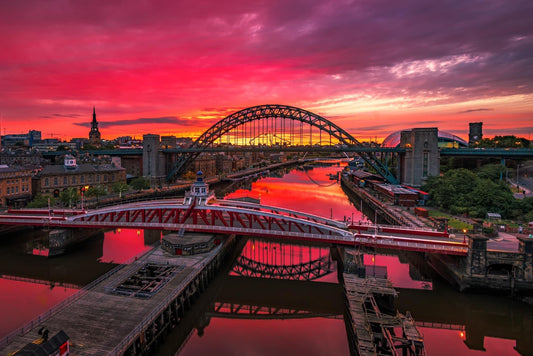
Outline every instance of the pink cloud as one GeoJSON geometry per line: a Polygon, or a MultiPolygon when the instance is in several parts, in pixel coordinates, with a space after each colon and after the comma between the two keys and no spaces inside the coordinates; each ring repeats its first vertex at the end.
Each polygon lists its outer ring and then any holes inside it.
{"type": "MultiPolygon", "coordinates": [[[[517,118],[532,112],[530,80],[533,76],[530,55],[533,33],[530,17],[533,7],[529,2],[479,1],[465,2],[449,0],[430,6],[422,0],[411,0],[397,4],[381,1],[363,3],[314,1],[253,3],[240,0],[217,4],[209,1],[175,1],[112,3],[103,0],[87,3],[52,0],[46,2],[4,2],[0,4],[0,31],[5,34],[0,41],[0,115],[10,132],[39,128],[45,115],[75,113],[90,118],[90,110],[95,104],[104,121],[133,120],[144,117],[194,117],[200,115],[203,108],[240,108],[265,103],[287,104],[318,112],[327,118],[341,117],[342,127],[368,126],[368,119],[378,127],[374,133],[380,135],[392,131],[396,120],[416,126],[418,122],[457,123],[453,128],[465,129],[470,118],[485,117],[488,125],[500,126],[497,117],[510,117],[505,125],[524,133],[527,125],[517,118]],[[475,112],[479,107],[493,108],[493,112],[475,112]],[[491,101],[508,102],[494,108],[491,101]]],[[[65,117],[45,121],[60,136],[85,136],[86,132],[65,117]]],[[[198,119],[197,133],[210,126],[198,119]]],[[[110,137],[117,133],[113,131],[103,134],[110,137]]]]}

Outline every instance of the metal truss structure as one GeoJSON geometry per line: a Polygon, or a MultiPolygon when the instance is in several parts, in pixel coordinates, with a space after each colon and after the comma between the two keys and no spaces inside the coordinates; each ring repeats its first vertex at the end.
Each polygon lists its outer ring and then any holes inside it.
{"type": "Polygon", "coordinates": [[[281,265],[262,262],[251,259],[241,255],[238,259],[232,270],[232,271],[238,275],[249,277],[272,278],[290,280],[314,280],[329,274],[332,272],[332,268],[331,257],[328,255],[303,263],[291,265],[281,265]]]}
{"type": "Polygon", "coordinates": [[[320,317],[337,318],[341,319],[342,315],[318,313],[316,312],[294,308],[287,308],[268,306],[216,302],[213,311],[207,313],[208,316],[213,317],[235,319],[273,320],[296,319],[313,318],[320,317]]]}
{"type": "MultiPolygon", "coordinates": [[[[305,151],[305,146],[312,147],[316,145],[326,145],[330,146],[337,145],[348,148],[363,146],[354,137],[332,122],[314,113],[296,107],[275,104],[277,105],[260,105],[244,109],[234,113],[219,121],[206,131],[190,147],[201,151],[180,154],[173,170],[166,178],[171,181],[178,175],[184,173],[187,168],[198,156],[202,150],[212,146],[216,143],[225,144],[219,140],[223,137],[227,137],[227,145],[256,146],[278,146],[281,152],[284,147],[299,146],[305,151]],[[324,133],[326,138],[321,138],[324,133]]],[[[356,152],[361,157],[382,176],[389,182],[396,184],[398,180],[380,160],[370,151],[356,152]]]]}
{"type": "Polygon", "coordinates": [[[36,226],[51,228],[106,228],[110,229],[121,228],[184,231],[268,237],[354,246],[359,245],[365,246],[457,255],[467,255],[469,246],[465,243],[433,236],[435,232],[404,229],[386,229],[370,228],[363,232],[363,226],[355,227],[360,232],[352,233],[344,223],[313,215],[286,209],[245,202],[217,200],[207,205],[184,205],[173,200],[158,200],[145,202],[120,205],[88,212],[80,211],[74,215],[59,214],[53,215],[47,210],[11,210],[4,214],[0,214],[0,225],[13,225],[36,226]]]}

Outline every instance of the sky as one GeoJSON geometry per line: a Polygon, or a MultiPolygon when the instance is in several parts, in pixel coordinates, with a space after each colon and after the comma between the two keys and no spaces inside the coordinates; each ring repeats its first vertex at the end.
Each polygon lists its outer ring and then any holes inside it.
{"type": "Polygon", "coordinates": [[[108,139],[129,135],[138,138],[147,133],[197,137],[216,122],[239,110],[262,104],[281,104],[295,106],[320,115],[340,126],[361,141],[381,140],[394,131],[418,127],[436,127],[467,139],[470,122],[483,122],[483,136],[514,135],[530,138],[533,128],[533,0],[401,0],[270,1],[234,0],[216,1],[188,0],[151,1],[0,0],[0,129],[2,134],[25,133],[32,129],[41,130],[44,138],[88,137],[94,106],[102,137],[108,139]]]}

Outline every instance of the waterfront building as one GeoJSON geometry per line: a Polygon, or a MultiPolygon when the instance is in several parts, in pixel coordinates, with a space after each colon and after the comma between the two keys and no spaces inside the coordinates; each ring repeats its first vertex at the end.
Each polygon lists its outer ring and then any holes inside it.
{"type": "Polygon", "coordinates": [[[48,165],[35,175],[32,182],[34,194],[49,194],[58,195],[60,191],[70,188],[75,188],[101,186],[110,190],[113,184],[119,182],[126,183],[126,169],[110,164],[97,162],[96,164],[78,164],[75,158],[66,154],[63,165],[48,165]]]}
{"type": "Polygon", "coordinates": [[[24,168],[10,167],[6,165],[0,165],[0,206],[22,206],[32,198],[32,181],[33,169],[29,168],[24,168]]]}
{"type": "Polygon", "coordinates": [[[176,148],[176,142],[177,144],[176,137],[171,135],[169,136],[161,136],[161,148],[164,149],[171,149],[176,148]]]}
{"type": "Polygon", "coordinates": [[[211,177],[217,175],[217,158],[215,154],[210,154],[204,153],[196,158],[192,165],[193,168],[191,170],[204,172],[205,175],[211,177]]]}

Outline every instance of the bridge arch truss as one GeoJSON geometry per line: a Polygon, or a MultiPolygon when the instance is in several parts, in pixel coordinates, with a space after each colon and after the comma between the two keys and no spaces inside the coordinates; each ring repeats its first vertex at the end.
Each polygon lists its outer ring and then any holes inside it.
{"type": "MultiPolygon", "coordinates": [[[[305,147],[314,147],[326,145],[339,145],[339,147],[363,147],[356,139],[342,128],[330,121],[318,115],[306,110],[291,106],[274,104],[276,105],[261,105],[247,108],[236,112],[217,122],[207,130],[190,147],[199,151],[179,154],[174,168],[166,179],[171,180],[178,175],[184,173],[189,165],[206,149],[215,145],[255,146],[259,148],[263,145],[274,146],[279,146],[281,152],[287,146],[302,146],[302,151],[306,151],[305,147]]],[[[389,170],[371,151],[356,152],[362,158],[381,175],[391,183],[397,183],[397,179],[389,170]]]]}
{"type": "Polygon", "coordinates": [[[291,244],[287,242],[282,243],[278,241],[250,238],[247,242],[240,255],[232,268],[232,273],[245,277],[309,281],[318,279],[327,275],[334,271],[334,264],[332,260],[329,247],[313,245],[301,245],[291,244]]]}

